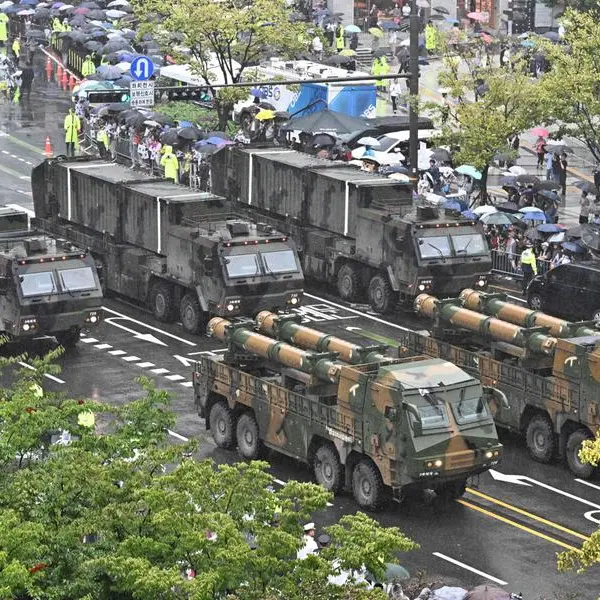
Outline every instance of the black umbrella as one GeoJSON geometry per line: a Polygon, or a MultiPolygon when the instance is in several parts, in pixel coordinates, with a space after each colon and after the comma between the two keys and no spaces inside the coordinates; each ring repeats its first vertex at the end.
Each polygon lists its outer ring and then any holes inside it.
{"type": "Polygon", "coordinates": [[[544,234],[543,233],[538,231],[536,227],[535,227],[528,229],[525,233],[525,237],[531,241],[544,240],[545,238],[544,234]]]}
{"type": "Polygon", "coordinates": [[[515,176],[505,176],[500,179],[500,185],[504,187],[516,187],[517,181],[517,177],[515,176]]]}
{"type": "Polygon", "coordinates": [[[120,113],[124,111],[130,110],[130,105],[126,103],[122,102],[116,102],[118,103],[112,103],[110,104],[106,107],[109,113],[120,113]]]}
{"type": "Polygon", "coordinates": [[[435,159],[436,161],[441,162],[451,162],[452,158],[450,153],[447,149],[441,148],[435,148],[430,151],[432,152],[431,157],[435,159]]]}
{"type": "Polygon", "coordinates": [[[161,134],[159,138],[161,143],[164,144],[173,146],[178,144],[181,140],[178,136],[177,129],[171,128],[161,134]]]}
{"type": "Polygon", "coordinates": [[[517,204],[513,202],[506,202],[495,206],[500,211],[512,213],[518,212],[519,208],[517,204]]]}
{"type": "Polygon", "coordinates": [[[345,56],[338,54],[326,58],[324,61],[326,64],[333,65],[339,65],[348,63],[354,61],[354,57],[345,56]]]}
{"type": "MultiPolygon", "coordinates": [[[[98,67],[96,72],[100,76],[101,80],[114,81],[120,79],[123,75],[122,71],[118,67],[110,65],[105,65],[98,67]]],[[[91,42],[87,44],[94,43],[91,42]]]]}
{"type": "Polygon", "coordinates": [[[197,128],[192,126],[193,127],[185,127],[177,129],[177,135],[182,139],[188,141],[194,141],[202,139],[204,136],[203,132],[197,128]]]}
{"type": "Polygon", "coordinates": [[[536,191],[543,190],[547,190],[551,191],[560,189],[561,187],[560,183],[550,180],[543,180],[533,186],[536,191]]]}
{"type": "Polygon", "coordinates": [[[46,37],[44,32],[39,30],[31,30],[26,33],[26,37],[29,39],[45,39],[45,36],[46,37]]]}
{"type": "Polygon", "coordinates": [[[556,192],[551,190],[539,190],[537,193],[538,195],[551,200],[556,201],[558,200],[558,196],[556,192]]]}
{"type": "Polygon", "coordinates": [[[130,44],[129,41],[121,38],[114,38],[106,43],[102,49],[102,54],[108,54],[122,50],[130,48],[130,44]]]}
{"type": "Polygon", "coordinates": [[[556,154],[569,153],[573,153],[572,149],[569,147],[563,144],[550,144],[546,145],[546,150],[551,153],[556,154]]]}
{"type": "Polygon", "coordinates": [[[548,31],[541,36],[555,42],[556,42],[560,41],[560,37],[558,33],[553,31],[548,31]]]}
{"type": "Polygon", "coordinates": [[[37,8],[35,11],[35,17],[33,17],[37,20],[42,19],[46,19],[50,17],[50,11],[48,8],[40,7],[42,8],[37,8]]]}
{"type": "Polygon", "coordinates": [[[581,225],[574,226],[568,229],[564,234],[570,239],[580,239],[582,236],[584,231],[597,227],[597,225],[589,224],[579,224],[581,225]]]}
{"type": "Polygon", "coordinates": [[[70,32],[66,32],[65,38],[66,37],[70,38],[73,42],[82,43],[83,43],[89,39],[88,35],[81,31],[79,31],[75,30],[70,32]]]}
{"type": "Polygon", "coordinates": [[[324,133],[320,133],[313,136],[312,141],[313,146],[325,147],[332,146],[336,144],[336,138],[329,134],[324,133]]]}
{"type": "Polygon", "coordinates": [[[82,27],[85,25],[86,21],[85,17],[82,15],[76,15],[69,21],[70,25],[77,27],[82,27]]]}
{"type": "Polygon", "coordinates": [[[581,236],[581,241],[583,245],[592,250],[596,251],[600,251],[600,227],[596,225],[589,225],[584,229],[582,229],[581,236]]]}
{"type": "Polygon", "coordinates": [[[166,125],[173,126],[175,125],[175,121],[169,116],[162,113],[156,112],[152,112],[147,115],[146,120],[152,120],[162,125],[166,125]]]}
{"type": "Polygon", "coordinates": [[[523,185],[527,185],[531,184],[534,185],[539,183],[540,179],[537,177],[533,175],[529,174],[521,174],[523,175],[518,175],[516,178],[516,183],[523,185]]]}
{"type": "Polygon", "coordinates": [[[437,12],[438,13],[449,15],[450,14],[448,9],[444,7],[440,6],[441,7],[433,7],[433,11],[437,12]]]}
{"type": "Polygon", "coordinates": [[[445,19],[445,17],[443,15],[439,14],[433,14],[431,15],[430,15],[429,19],[433,21],[444,21],[445,19]]]}
{"type": "Polygon", "coordinates": [[[390,165],[382,166],[379,171],[382,174],[387,175],[397,173],[408,175],[410,174],[409,168],[401,164],[390,165]]]}
{"type": "Polygon", "coordinates": [[[294,130],[298,130],[307,133],[330,133],[335,135],[348,134],[356,132],[364,129],[364,121],[357,117],[352,117],[342,113],[325,109],[303,117],[294,118],[282,125],[281,130],[285,131],[294,130]]]}
{"type": "Polygon", "coordinates": [[[588,194],[592,194],[595,195],[597,191],[595,186],[592,182],[584,181],[577,181],[572,184],[579,189],[588,193],[588,194]]]}
{"type": "Polygon", "coordinates": [[[117,118],[119,122],[126,122],[129,117],[134,118],[132,117],[142,116],[137,109],[133,109],[129,108],[128,109],[119,113],[117,118]]]}
{"type": "Polygon", "coordinates": [[[101,10],[92,10],[86,14],[87,19],[92,20],[104,21],[106,19],[106,15],[105,11],[101,10]]]}
{"type": "Polygon", "coordinates": [[[125,120],[126,124],[131,127],[138,128],[142,126],[147,119],[147,117],[139,113],[128,116],[125,120]]]}
{"type": "Polygon", "coordinates": [[[104,45],[99,42],[95,41],[89,41],[83,44],[84,48],[92,52],[98,52],[103,46],[104,45]]]}
{"type": "Polygon", "coordinates": [[[219,151],[224,147],[222,146],[217,146],[210,144],[204,144],[200,145],[196,145],[194,146],[199,153],[207,155],[211,155],[214,154],[219,151]]]}

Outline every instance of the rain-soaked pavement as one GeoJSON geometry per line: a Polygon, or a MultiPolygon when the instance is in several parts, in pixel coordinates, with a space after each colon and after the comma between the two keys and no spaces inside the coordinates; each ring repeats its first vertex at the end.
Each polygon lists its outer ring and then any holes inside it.
{"type": "MultiPolygon", "coordinates": [[[[594,600],[600,592],[600,568],[595,568],[582,575],[556,573],[556,553],[568,548],[578,548],[600,523],[600,477],[585,483],[574,478],[562,464],[541,465],[531,461],[521,439],[504,434],[505,456],[498,470],[503,474],[524,476],[520,481],[496,481],[488,472],[472,483],[461,503],[411,502],[402,506],[391,506],[376,516],[383,524],[397,526],[421,544],[421,549],[402,559],[412,573],[422,570],[445,581],[469,587],[487,581],[513,592],[521,592],[527,600],[594,600]]],[[[222,462],[234,460],[236,454],[216,449],[204,430],[204,425],[194,412],[190,373],[197,353],[217,351],[221,344],[204,337],[191,337],[177,325],[158,324],[149,314],[122,301],[107,299],[106,321],[83,337],[78,347],[61,358],[63,373],[46,383],[49,388],[66,392],[73,397],[90,397],[117,404],[133,399],[141,392],[135,378],[143,374],[154,378],[159,386],[171,392],[178,418],[172,439],[193,438],[200,440],[200,454],[222,462]]],[[[56,154],[62,153],[62,121],[68,107],[68,95],[47,82],[44,71],[38,70],[30,100],[18,105],[0,103],[0,204],[13,204],[32,209],[29,176],[32,166],[44,159],[44,141],[49,134],[56,154]]],[[[306,296],[306,305],[301,311],[310,326],[362,343],[394,337],[402,326],[420,329],[425,325],[403,315],[388,319],[368,316],[320,294],[306,296]]],[[[357,509],[350,495],[341,495],[315,520],[320,528],[357,509]]],[[[288,459],[270,455],[277,479],[311,479],[307,469],[288,459]]]]}

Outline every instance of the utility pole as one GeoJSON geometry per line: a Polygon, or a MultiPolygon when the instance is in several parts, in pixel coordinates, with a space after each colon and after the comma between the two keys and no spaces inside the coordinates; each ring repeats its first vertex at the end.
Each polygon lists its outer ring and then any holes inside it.
{"type": "Polygon", "coordinates": [[[410,174],[411,179],[416,190],[418,179],[418,119],[419,119],[417,102],[419,95],[419,47],[418,40],[420,27],[417,0],[410,0],[410,24],[409,69],[410,73],[409,86],[410,97],[414,100],[409,103],[409,152],[410,174]]]}

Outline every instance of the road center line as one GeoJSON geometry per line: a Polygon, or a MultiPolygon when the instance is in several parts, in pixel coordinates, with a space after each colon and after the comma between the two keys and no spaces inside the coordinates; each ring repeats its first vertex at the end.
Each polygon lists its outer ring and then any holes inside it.
{"type": "Polygon", "coordinates": [[[437,557],[442,559],[481,576],[502,586],[508,585],[508,582],[506,582],[477,569],[459,561],[439,552],[433,552],[432,554],[437,557]]]}
{"type": "Polygon", "coordinates": [[[159,333],[166,336],[179,341],[190,346],[197,346],[197,344],[195,343],[165,331],[133,318],[125,314],[116,311],[105,306],[102,306],[103,310],[140,325],[146,328],[159,333]]]}
{"type": "Polygon", "coordinates": [[[498,514],[487,510],[464,500],[458,499],[457,502],[462,505],[470,509],[481,513],[487,516],[519,529],[540,538],[569,550],[574,550],[579,552],[581,549],[554,538],[536,530],[511,520],[498,514]]]}

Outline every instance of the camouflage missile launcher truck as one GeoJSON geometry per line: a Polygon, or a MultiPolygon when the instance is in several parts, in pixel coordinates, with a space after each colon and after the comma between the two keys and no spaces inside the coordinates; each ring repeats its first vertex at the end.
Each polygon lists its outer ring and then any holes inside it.
{"type": "Polygon", "coordinates": [[[159,321],[170,322],[179,319],[189,333],[203,331],[209,315],[252,315],[263,309],[284,309],[299,305],[302,299],[304,281],[300,262],[293,241],[269,225],[256,222],[250,210],[237,211],[222,198],[206,192],[195,192],[182,186],[97,159],[82,158],[67,160],[48,160],[33,169],[32,184],[35,214],[42,227],[90,249],[102,268],[104,289],[147,305],[159,321]]]}
{"type": "Polygon", "coordinates": [[[427,358],[393,359],[381,355],[382,348],[364,348],[301,326],[293,317],[262,313],[257,317],[259,329],[293,341],[293,345],[254,331],[254,321],[234,323],[221,318],[211,319],[208,330],[210,335],[228,343],[228,352],[222,356],[203,356],[196,364],[193,380],[196,407],[219,448],[237,448],[242,457],[253,460],[266,447],[308,464],[313,470],[316,481],[332,492],[350,488],[361,508],[377,509],[389,495],[401,499],[413,491],[432,489],[446,498],[456,498],[464,492],[467,479],[498,464],[502,450],[492,418],[489,399],[499,395],[494,389],[481,387],[479,381],[447,361],[427,358]],[[320,351],[310,352],[298,346],[320,351]]]}
{"type": "Polygon", "coordinates": [[[102,290],[94,259],[85,251],[66,240],[57,238],[41,231],[29,230],[28,216],[25,212],[3,207],[0,211],[0,333],[11,341],[25,341],[44,336],[53,336],[65,349],[73,346],[79,341],[81,330],[98,325],[102,316],[102,290]]]}
{"type": "Polygon", "coordinates": [[[425,355],[448,360],[481,380],[482,384],[495,386],[507,396],[508,404],[493,406],[496,425],[524,434],[531,457],[540,462],[549,463],[556,457],[564,457],[570,469],[577,477],[588,478],[594,473],[593,467],[581,462],[578,455],[583,440],[590,438],[600,429],[600,333],[593,322],[572,323],[508,302],[503,294],[487,294],[468,289],[462,292],[459,298],[443,300],[424,294],[416,298],[415,309],[419,315],[433,319],[432,336],[427,336],[413,331],[401,334],[400,356],[425,355]]]}
{"type": "Polygon", "coordinates": [[[218,152],[212,159],[213,191],[259,211],[268,222],[292,236],[298,245],[305,275],[317,281],[336,285],[339,296],[346,301],[368,301],[377,313],[392,312],[399,303],[409,308],[417,294],[425,292],[444,297],[455,296],[465,287],[485,288],[491,267],[491,255],[479,225],[455,212],[413,203],[413,194],[411,186],[374,173],[367,173],[347,163],[319,159],[307,154],[284,149],[231,148],[218,152]]]}

